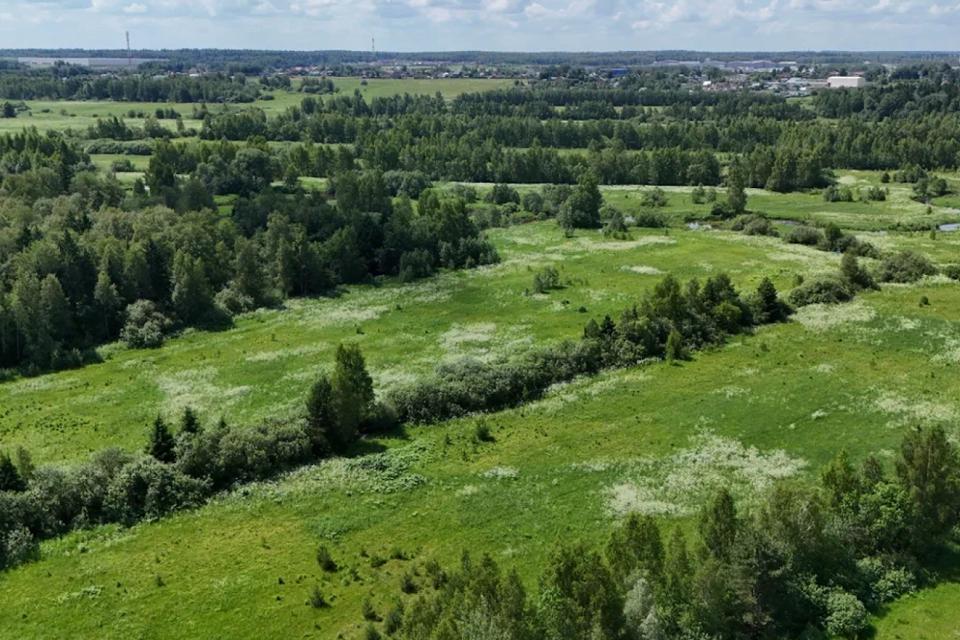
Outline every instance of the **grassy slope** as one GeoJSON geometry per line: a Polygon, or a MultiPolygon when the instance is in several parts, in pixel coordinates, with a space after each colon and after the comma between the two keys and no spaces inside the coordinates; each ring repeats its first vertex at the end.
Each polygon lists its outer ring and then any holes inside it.
{"type": "MultiPolygon", "coordinates": [[[[950,374],[959,361],[954,310],[960,305],[960,290],[952,284],[932,283],[869,294],[853,305],[801,313],[800,321],[763,330],[681,366],[653,365],[563,386],[535,405],[490,416],[496,443],[474,445],[470,419],[362,443],[363,452],[387,449],[410,465],[395,480],[335,459],[280,481],[247,489],[194,512],[124,531],[109,527],[44,544],[44,559],[0,578],[0,626],[18,637],[59,637],[63,631],[106,638],[356,636],[360,630],[359,604],[368,595],[383,614],[402,574],[433,557],[451,565],[464,547],[493,554],[507,566],[516,566],[531,585],[552,541],[564,537],[600,541],[607,535],[617,501],[677,511],[677,522],[716,482],[730,482],[746,501],[777,475],[806,475],[834,454],[840,443],[854,454],[890,453],[909,424],[956,420],[960,386],[950,374]],[[342,564],[358,569],[359,583],[346,569],[335,575],[320,576],[312,553],[323,540],[342,564]],[[362,553],[385,555],[396,546],[416,556],[374,570],[362,553]],[[310,586],[321,583],[333,606],[318,612],[303,604],[310,586]],[[921,294],[931,298],[930,308],[915,305],[921,294]]],[[[37,427],[17,431],[50,459],[71,458],[108,441],[137,447],[144,434],[131,416],[148,415],[172,400],[157,390],[157,378],[213,368],[209,382],[185,376],[182,385],[212,420],[227,388],[254,386],[226,411],[242,420],[294,401],[339,338],[359,339],[380,382],[426,369],[445,354],[518,348],[529,335],[538,341],[576,334],[585,318],[573,310],[583,303],[594,313],[620,308],[658,278],[621,267],[650,266],[685,278],[725,269],[746,287],[768,273],[783,287],[795,273],[835,268],[836,256],[723,233],[670,231],[673,244],[612,244],[592,236],[564,240],[551,222],[498,231],[494,235],[506,263],[488,270],[393,289],[353,291],[341,300],[299,303],[295,309],[246,319],[231,333],[187,335],[157,352],[121,352],[103,365],[0,387],[16,416],[35,410],[85,415],[104,426],[56,435],[37,427]],[[536,264],[562,263],[565,274],[589,280],[542,298],[522,297],[536,264]],[[99,390],[97,406],[78,404],[88,382],[99,390]]],[[[896,605],[879,628],[887,634],[893,617],[919,622],[953,604],[960,592],[947,585],[896,605]]],[[[945,253],[956,253],[956,240],[946,237],[930,245],[945,253]]],[[[890,236],[888,242],[927,243],[916,236],[890,236]]]]}

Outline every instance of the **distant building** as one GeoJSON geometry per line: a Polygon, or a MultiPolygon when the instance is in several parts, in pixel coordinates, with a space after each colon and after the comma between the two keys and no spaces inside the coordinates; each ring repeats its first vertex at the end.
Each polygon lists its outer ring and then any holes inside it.
{"type": "Polygon", "coordinates": [[[866,86],[866,81],[863,77],[857,76],[832,76],[827,79],[827,86],[830,88],[858,88],[866,86]]]}
{"type": "Polygon", "coordinates": [[[166,59],[120,58],[67,58],[45,57],[19,57],[18,62],[25,65],[35,67],[47,67],[52,66],[58,62],[61,62],[73,65],[94,68],[121,68],[130,67],[135,68],[142,63],[151,62],[162,62],[166,59]]]}

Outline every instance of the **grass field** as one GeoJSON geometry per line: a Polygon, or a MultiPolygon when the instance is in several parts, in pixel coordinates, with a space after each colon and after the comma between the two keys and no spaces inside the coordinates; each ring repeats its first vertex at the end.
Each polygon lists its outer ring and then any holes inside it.
{"type": "MultiPolygon", "coordinates": [[[[602,541],[621,512],[638,509],[683,525],[704,496],[723,483],[747,503],[779,478],[809,477],[842,446],[858,457],[872,452],[888,458],[907,427],[917,424],[945,424],[956,437],[960,384],[952,374],[960,359],[956,309],[960,307],[960,286],[937,279],[910,286],[888,286],[840,308],[806,308],[790,323],[763,329],[677,367],[664,364],[614,372],[556,387],[539,403],[491,415],[494,443],[476,444],[472,417],[361,442],[353,459],[338,459],[222,497],[196,511],[126,529],[107,527],[44,543],[42,560],[0,577],[0,627],[16,638],[56,638],[64,627],[79,636],[107,638],[359,637],[361,630],[360,603],[368,596],[381,616],[391,604],[401,574],[434,559],[452,565],[463,548],[490,553],[532,585],[553,540],[602,541]],[[337,574],[320,574],[313,554],[319,542],[328,544],[342,568],[337,574]],[[311,586],[320,583],[332,606],[317,611],[303,603],[311,586]],[[395,548],[413,557],[372,568],[369,556],[389,557],[395,548]],[[368,455],[380,455],[377,465],[365,464],[368,455]],[[926,294],[930,307],[916,304],[926,294]]],[[[142,447],[147,423],[158,411],[172,416],[189,403],[209,422],[223,413],[234,423],[295,412],[312,377],[330,364],[337,341],[359,342],[380,390],[427,373],[437,362],[465,355],[487,358],[553,340],[577,337],[588,317],[618,312],[669,271],[684,280],[727,270],[741,288],[753,287],[765,275],[787,290],[795,275],[834,270],[839,256],[722,231],[633,231],[633,240],[613,243],[590,231],[567,240],[552,221],[492,231],[503,264],[402,286],[351,288],[339,299],[290,302],[289,308],[246,315],[230,332],[190,333],[153,352],[109,348],[104,364],[0,385],[0,444],[27,444],[40,461],[70,461],[107,445],[142,447]],[[558,266],[569,286],[548,295],[524,296],[538,268],[558,266]]],[[[949,613],[960,600],[958,586],[948,583],[897,603],[878,622],[878,638],[948,638],[957,629],[949,613]]],[[[915,247],[946,261],[960,249],[960,236],[867,233],[886,248],[915,247]]],[[[621,189],[605,195],[628,205],[637,194],[621,189]]]]}
{"type": "MultiPolygon", "coordinates": [[[[94,123],[97,117],[123,117],[131,127],[143,126],[143,119],[128,116],[130,111],[153,114],[158,107],[166,109],[172,108],[182,115],[186,128],[199,128],[202,122],[191,118],[196,103],[153,103],[98,101],[25,101],[30,111],[12,119],[0,119],[0,134],[34,126],[40,131],[73,129],[82,131],[94,123]]],[[[358,88],[368,101],[375,97],[385,97],[398,94],[431,94],[439,93],[449,100],[463,93],[510,87],[515,82],[511,79],[409,79],[393,80],[385,79],[335,78],[334,83],[342,93],[351,94],[358,88]]],[[[293,105],[298,105],[307,94],[294,91],[273,91],[274,99],[230,106],[235,109],[254,106],[263,110],[269,115],[274,115],[293,105]]],[[[172,130],[175,124],[173,120],[160,120],[160,124],[172,130]]],[[[215,111],[218,107],[211,103],[210,108],[215,111]]]]}

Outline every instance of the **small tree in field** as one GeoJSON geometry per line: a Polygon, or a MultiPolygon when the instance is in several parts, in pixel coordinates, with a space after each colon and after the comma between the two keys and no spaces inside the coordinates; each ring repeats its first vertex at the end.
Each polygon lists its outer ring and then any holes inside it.
{"type": "Polygon", "coordinates": [[[306,407],[308,431],[314,455],[319,456],[325,453],[331,444],[341,444],[338,442],[331,443],[331,438],[336,439],[337,420],[333,403],[333,388],[328,377],[324,373],[313,384],[308,395],[306,407]]]}

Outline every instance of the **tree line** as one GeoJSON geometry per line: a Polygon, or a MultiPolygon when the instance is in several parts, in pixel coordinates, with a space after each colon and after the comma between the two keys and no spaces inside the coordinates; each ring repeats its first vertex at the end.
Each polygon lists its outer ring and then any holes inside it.
{"type": "Polygon", "coordinates": [[[536,591],[530,594],[515,571],[504,572],[487,554],[476,560],[465,551],[458,569],[449,573],[432,561],[424,578],[401,577],[400,591],[417,596],[404,600],[399,592],[381,627],[369,621],[364,638],[381,639],[381,630],[398,639],[498,637],[513,640],[557,640],[575,638],[610,640],[665,640],[696,637],[723,638],[860,637],[869,632],[869,613],[880,611],[883,605],[937,579],[932,571],[952,530],[960,521],[960,476],[957,449],[941,427],[911,429],[903,438],[890,475],[877,457],[869,456],[857,467],[844,451],[821,469],[817,485],[780,483],[754,502],[738,501],[727,489],[719,489],[694,517],[693,537],[684,525],[664,526],[649,515],[632,514],[612,531],[605,546],[599,549],[577,541],[561,541],[545,561],[536,591]]]}

